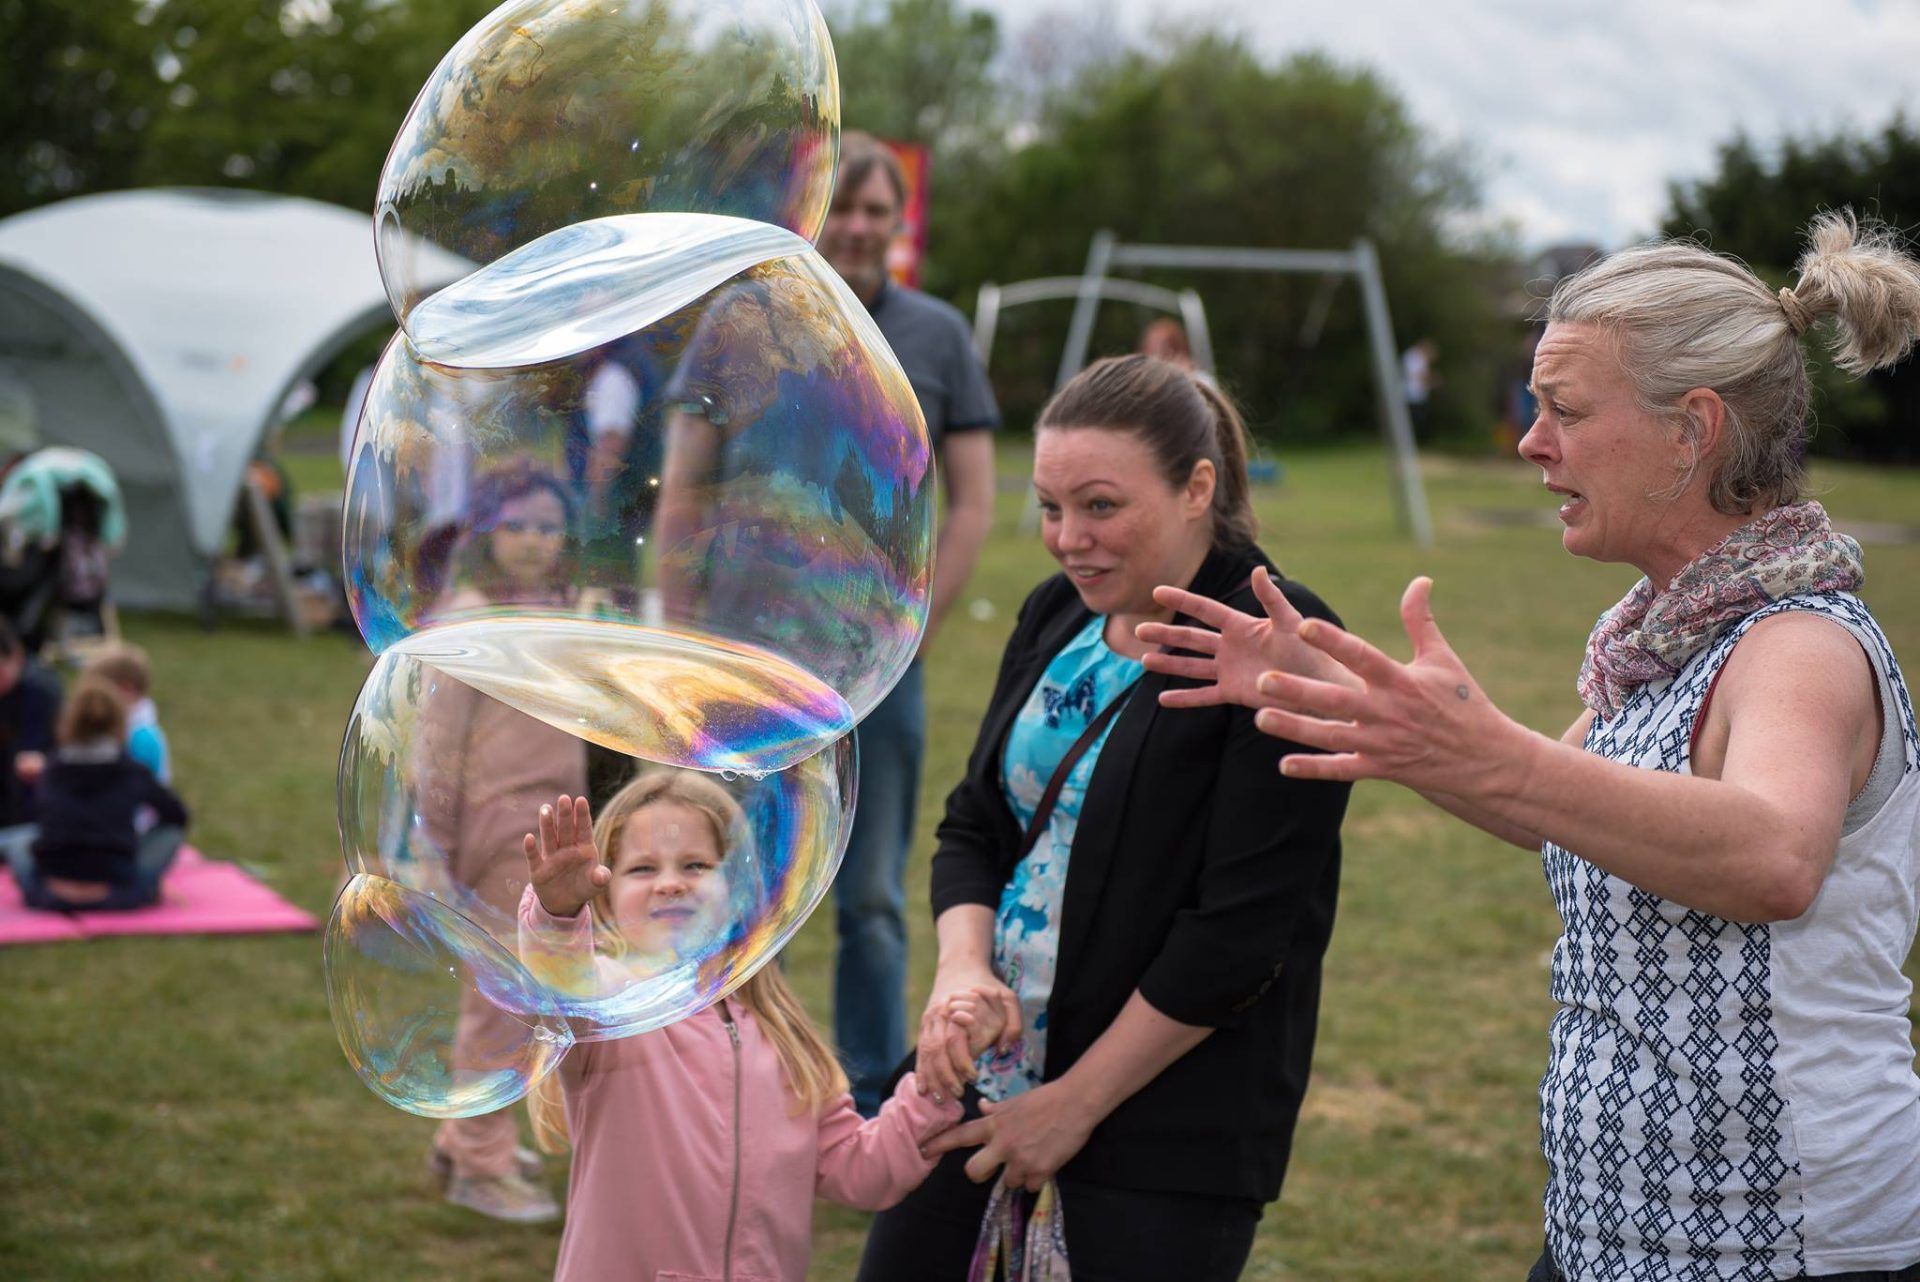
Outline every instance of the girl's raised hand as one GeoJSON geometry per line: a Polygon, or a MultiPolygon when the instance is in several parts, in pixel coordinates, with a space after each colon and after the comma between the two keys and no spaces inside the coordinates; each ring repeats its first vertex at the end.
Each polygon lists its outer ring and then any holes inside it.
{"type": "Polygon", "coordinates": [[[1260,618],[1240,612],[1219,601],[1166,585],[1154,590],[1155,601],[1208,626],[1198,627],[1151,622],[1138,625],[1136,635],[1144,643],[1192,653],[1149,652],[1142,661],[1149,671],[1211,683],[1196,687],[1164,690],[1158,698],[1163,707],[1190,708],[1230,703],[1257,709],[1273,702],[1258,689],[1261,675],[1274,670],[1344,684],[1349,680],[1344,670],[1321,651],[1302,642],[1297,635],[1302,619],[1263,566],[1254,570],[1251,585],[1267,616],[1260,618]]]}
{"type": "Polygon", "coordinates": [[[591,810],[587,798],[561,795],[553,805],[541,805],[537,832],[524,836],[523,847],[528,864],[529,880],[544,910],[553,917],[568,918],[575,916],[595,894],[611,880],[611,871],[602,863],[593,839],[591,810]]]}

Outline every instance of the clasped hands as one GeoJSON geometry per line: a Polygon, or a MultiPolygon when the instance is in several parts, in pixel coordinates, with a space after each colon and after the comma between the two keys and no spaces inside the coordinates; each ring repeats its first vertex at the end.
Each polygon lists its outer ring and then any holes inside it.
{"type": "MultiPolygon", "coordinates": [[[[985,1182],[1004,1167],[1007,1183],[1036,1191],[1082,1148],[1098,1118],[1065,1080],[1046,1084],[1002,1102],[983,1101],[981,1118],[953,1127],[930,1140],[923,1150],[929,1157],[978,1146],[966,1164],[966,1174],[976,1182],[985,1182]]],[[[1020,1039],[1023,1029],[1017,995],[984,965],[970,964],[942,967],[922,1018],[915,1067],[921,1090],[940,1098],[955,1098],[975,1076],[974,1061],[991,1046],[1006,1051],[1020,1039]]]]}
{"type": "Polygon", "coordinates": [[[1162,692],[1160,703],[1172,708],[1237,704],[1257,710],[1256,726],[1268,735],[1323,750],[1315,754],[1288,754],[1280,763],[1288,777],[1322,780],[1390,779],[1420,791],[1472,796],[1485,788],[1501,748],[1519,727],[1494,706],[1444,638],[1431,612],[1431,580],[1422,576],[1411,581],[1400,603],[1401,621],[1414,649],[1411,662],[1398,662],[1361,638],[1325,620],[1302,618],[1262,567],[1253,574],[1252,587],[1267,617],[1258,619],[1205,596],[1166,586],[1155,590],[1156,601],[1206,626],[1148,622],[1135,630],[1142,641],[1166,648],[1144,657],[1147,669],[1205,684],[1162,692]]]}

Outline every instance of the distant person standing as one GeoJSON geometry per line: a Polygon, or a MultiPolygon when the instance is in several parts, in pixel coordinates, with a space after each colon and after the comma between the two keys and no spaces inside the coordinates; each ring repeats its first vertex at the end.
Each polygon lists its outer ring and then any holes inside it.
{"type": "MultiPolygon", "coordinates": [[[[908,376],[925,418],[943,490],[944,517],[937,536],[934,580],[926,634],[929,643],[966,585],[991,523],[994,488],[992,432],[1000,420],[997,405],[961,314],[948,304],[888,280],[885,257],[906,205],[906,182],[890,150],[865,133],[843,133],[836,193],[817,246],[864,304],[908,376]]],[[[887,1078],[906,1047],[904,869],[913,831],[925,732],[923,674],[917,658],[887,698],[859,725],[858,809],[836,886],[838,940],[834,1009],[834,1038],[847,1064],[856,1106],[866,1116],[877,1112],[887,1078]]]]}
{"type": "Polygon", "coordinates": [[[1431,394],[1439,383],[1434,368],[1439,349],[1433,338],[1422,338],[1402,353],[1402,370],[1404,394],[1415,439],[1418,444],[1427,444],[1431,437],[1431,394]]]}

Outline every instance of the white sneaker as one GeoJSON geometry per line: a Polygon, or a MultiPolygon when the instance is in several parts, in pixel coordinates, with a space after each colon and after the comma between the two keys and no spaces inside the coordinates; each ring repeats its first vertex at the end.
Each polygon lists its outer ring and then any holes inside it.
{"type": "Polygon", "coordinates": [[[446,1201],[497,1220],[516,1223],[545,1223],[559,1218],[560,1208],[548,1190],[518,1174],[497,1177],[453,1179],[446,1192],[446,1201]]]}

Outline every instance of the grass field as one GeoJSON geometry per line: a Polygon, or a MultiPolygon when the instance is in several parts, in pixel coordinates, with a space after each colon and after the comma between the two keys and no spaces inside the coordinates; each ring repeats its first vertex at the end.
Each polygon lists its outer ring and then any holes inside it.
{"type": "MultiPolygon", "coordinates": [[[[387,1109],[356,1081],[335,1043],[322,984],[319,939],[309,937],[130,940],[7,950],[0,965],[0,1279],[525,1279],[550,1273],[558,1230],[498,1226],[441,1204],[421,1162],[430,1124],[387,1109]]],[[[1285,1194],[1263,1223],[1249,1279],[1518,1280],[1539,1247],[1535,1085],[1545,1054],[1547,956],[1557,925],[1537,860],[1454,822],[1393,787],[1361,785],[1349,813],[1342,906],[1327,971],[1316,1071],[1285,1194]]],[[[1550,530],[1487,519],[1485,513],[1549,511],[1533,470],[1518,464],[1435,460],[1426,467],[1440,547],[1420,553],[1395,534],[1381,456],[1353,449],[1287,456],[1284,484],[1260,493],[1268,547],[1290,574],[1315,588],[1360,631],[1403,653],[1394,604],[1412,573],[1434,574],[1438,620],[1494,697],[1523,721],[1557,733],[1576,713],[1572,677],[1591,621],[1629,585],[1631,571],[1569,559],[1550,530]]],[[[234,625],[206,634],[188,620],[134,618],[127,628],[154,656],[160,705],[203,850],[246,863],[295,901],[324,916],[341,867],[333,818],[333,767],[342,727],[369,661],[357,643],[337,634],[298,642],[267,625],[234,625]]],[[[1051,568],[1036,540],[1017,534],[1020,456],[1009,448],[1000,521],[969,595],[990,604],[952,619],[930,654],[930,742],[912,882],[915,1011],[934,960],[923,905],[928,842],[938,802],[961,770],[1007,629],[1026,590],[1051,568]]],[[[1824,467],[1817,476],[1828,506],[1844,521],[1920,522],[1920,474],[1824,467]]],[[[1867,597],[1909,662],[1920,656],[1920,545],[1869,544],[1867,597]]],[[[790,970],[818,1018],[826,1018],[832,925],[824,912],[789,949],[790,970]]],[[[813,1277],[850,1277],[865,1217],[822,1207],[813,1277]]],[[[298,485],[337,484],[337,465],[320,455],[293,459],[298,485]]]]}

